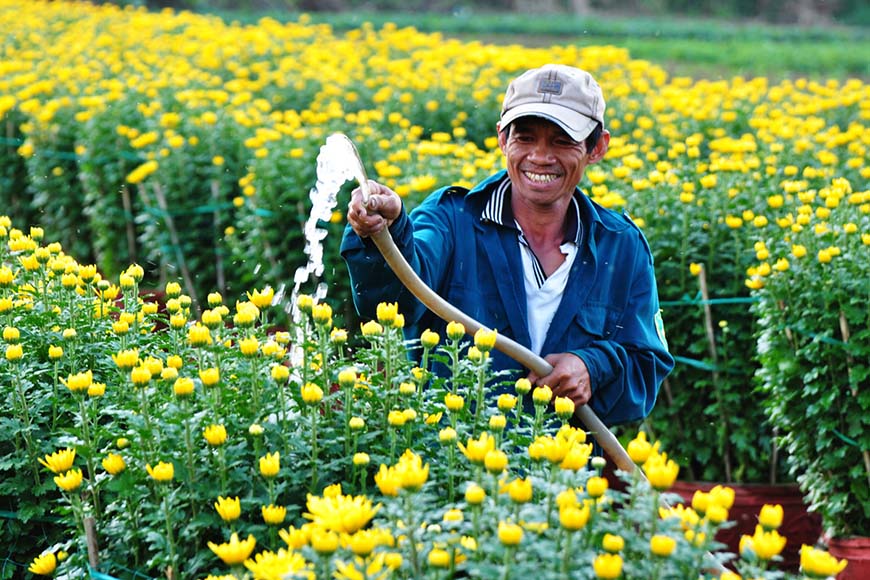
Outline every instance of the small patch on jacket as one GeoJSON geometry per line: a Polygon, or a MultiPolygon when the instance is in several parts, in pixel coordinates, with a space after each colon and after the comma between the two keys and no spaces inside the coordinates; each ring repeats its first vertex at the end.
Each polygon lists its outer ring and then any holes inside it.
{"type": "Polygon", "coordinates": [[[661,310],[656,313],[654,320],[655,326],[658,336],[666,350],[668,350],[668,344],[666,338],[663,320],[661,310]]]}

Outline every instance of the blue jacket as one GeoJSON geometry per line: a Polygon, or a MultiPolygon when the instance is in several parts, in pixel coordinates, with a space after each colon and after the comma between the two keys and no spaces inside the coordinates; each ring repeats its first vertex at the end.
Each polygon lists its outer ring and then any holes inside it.
{"type": "MultiPolygon", "coordinates": [[[[577,189],[574,194],[579,204],[581,237],[564,295],[548,331],[541,355],[571,351],[584,361],[591,375],[592,395],[589,406],[608,426],[641,419],[651,412],[661,383],[675,363],[667,349],[661,322],[651,251],[642,233],[629,218],[599,206],[577,189]]],[[[409,263],[429,287],[468,316],[529,348],[530,343],[520,250],[516,231],[480,218],[496,184],[506,175],[503,170],[468,191],[448,187],[435,192],[409,214],[404,213],[389,227],[392,238],[409,263]]],[[[361,316],[373,319],[379,302],[397,302],[405,318],[406,338],[418,338],[427,327],[443,336],[446,324],[425,308],[396,278],[372,241],[358,237],[348,225],[340,248],[350,273],[354,303],[361,316]]],[[[528,373],[519,364],[496,350],[492,353],[494,370],[513,369],[517,378],[528,373]]]]}

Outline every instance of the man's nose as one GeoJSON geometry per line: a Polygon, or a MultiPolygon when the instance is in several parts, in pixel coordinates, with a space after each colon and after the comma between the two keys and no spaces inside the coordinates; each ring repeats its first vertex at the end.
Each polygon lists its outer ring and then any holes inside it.
{"type": "Polygon", "coordinates": [[[544,163],[550,163],[554,158],[552,149],[546,141],[542,140],[537,140],[531,148],[529,157],[534,161],[544,163]]]}

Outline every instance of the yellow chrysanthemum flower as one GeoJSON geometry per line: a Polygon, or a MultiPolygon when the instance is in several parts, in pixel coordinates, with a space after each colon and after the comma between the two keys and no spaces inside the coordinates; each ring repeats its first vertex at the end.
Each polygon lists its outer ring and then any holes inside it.
{"type": "Polygon", "coordinates": [[[239,565],[245,562],[250,556],[256,545],[256,540],[253,535],[249,535],[246,539],[240,541],[236,533],[232,533],[229,542],[218,544],[212,542],[208,542],[208,546],[226,565],[231,566],[239,565]]]}
{"type": "Polygon", "coordinates": [[[367,526],[378,512],[380,505],[373,505],[370,499],[365,496],[347,496],[340,493],[329,497],[308,495],[306,505],[308,511],[302,516],[310,520],[315,526],[345,534],[353,534],[367,526]]]}
{"type": "Polygon", "coordinates": [[[166,483],[170,481],[174,478],[174,465],[170,462],[162,462],[162,461],[153,467],[150,464],[146,464],[146,471],[153,480],[162,483],[166,483]]]}
{"type": "Polygon", "coordinates": [[[51,471],[56,474],[62,473],[71,469],[75,459],[76,451],[74,448],[65,448],[39,459],[40,463],[51,471]]]}
{"type": "Polygon", "coordinates": [[[214,504],[215,510],[224,522],[231,522],[237,520],[241,514],[240,498],[238,496],[234,497],[226,497],[219,496],[214,504]]]}
{"type": "Polygon", "coordinates": [[[81,470],[82,469],[74,468],[54,477],[54,480],[58,487],[65,491],[69,492],[74,491],[80,487],[83,480],[83,474],[81,470]]]}
{"type": "Polygon", "coordinates": [[[28,571],[36,575],[49,576],[53,575],[57,567],[57,558],[54,552],[48,552],[35,558],[29,566],[28,571]]]}
{"type": "Polygon", "coordinates": [[[277,451],[273,453],[268,453],[264,456],[259,458],[259,469],[262,476],[267,478],[271,478],[277,476],[280,470],[280,453],[277,451]]]}

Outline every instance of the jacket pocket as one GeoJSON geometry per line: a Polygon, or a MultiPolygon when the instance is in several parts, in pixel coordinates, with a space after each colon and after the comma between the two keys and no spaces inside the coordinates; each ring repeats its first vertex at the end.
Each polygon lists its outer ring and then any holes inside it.
{"type": "Polygon", "coordinates": [[[604,304],[586,302],[576,313],[572,326],[572,333],[583,344],[596,340],[610,340],[617,334],[621,326],[622,311],[604,304]]]}

